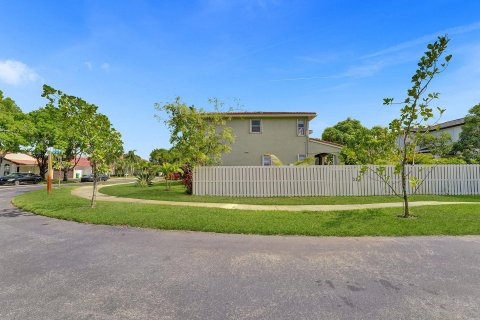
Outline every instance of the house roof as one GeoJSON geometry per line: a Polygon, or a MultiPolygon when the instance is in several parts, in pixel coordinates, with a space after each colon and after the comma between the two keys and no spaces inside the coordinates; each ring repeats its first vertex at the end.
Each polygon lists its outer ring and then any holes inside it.
{"type": "Polygon", "coordinates": [[[341,148],[343,147],[343,145],[336,143],[320,139],[316,138],[309,138],[310,143],[311,142],[325,144],[330,145],[334,147],[341,148]]]}
{"type": "Polygon", "coordinates": [[[15,164],[20,165],[37,165],[37,160],[31,156],[27,154],[19,153],[9,153],[5,155],[5,159],[15,164]]]}
{"type": "Polygon", "coordinates": [[[91,164],[88,158],[84,157],[81,157],[78,162],[76,166],[77,167],[90,167],[91,165],[91,164]]]}
{"type": "Polygon", "coordinates": [[[438,127],[440,129],[444,129],[459,126],[461,126],[465,124],[465,122],[464,118],[460,118],[458,119],[457,119],[441,123],[438,124],[434,127],[438,127]]]}
{"type": "Polygon", "coordinates": [[[217,113],[211,112],[206,114],[218,114],[227,116],[232,117],[242,117],[246,118],[257,117],[297,117],[299,116],[308,117],[309,119],[310,120],[316,117],[317,114],[314,112],[262,112],[258,111],[260,112],[221,112],[217,113]]]}

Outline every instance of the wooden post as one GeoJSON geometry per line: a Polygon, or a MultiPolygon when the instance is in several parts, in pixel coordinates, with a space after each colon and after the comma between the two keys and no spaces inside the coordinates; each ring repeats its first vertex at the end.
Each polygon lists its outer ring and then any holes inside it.
{"type": "MultiPolygon", "coordinates": [[[[60,189],[61,185],[62,169],[62,161],[61,156],[58,156],[59,165],[59,169],[58,176],[59,174],[58,181],[58,189],[60,189]]],[[[68,172],[67,173],[68,175],[68,172]]]]}
{"type": "Polygon", "coordinates": [[[52,181],[53,177],[52,160],[52,152],[53,151],[49,150],[48,155],[48,164],[47,183],[47,194],[49,194],[50,195],[52,191],[52,181]]]}

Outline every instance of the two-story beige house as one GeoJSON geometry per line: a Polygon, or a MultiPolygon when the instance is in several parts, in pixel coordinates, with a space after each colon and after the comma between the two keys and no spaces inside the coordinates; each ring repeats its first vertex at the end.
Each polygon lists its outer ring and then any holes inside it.
{"type": "Polygon", "coordinates": [[[222,160],[222,165],[229,166],[272,166],[271,154],[276,155],[286,166],[307,157],[315,157],[317,165],[325,164],[329,155],[334,164],[338,164],[338,156],[342,147],[341,145],[310,137],[309,122],[316,117],[316,113],[310,112],[229,112],[224,114],[229,118],[228,125],[233,129],[235,137],[231,152],[223,155],[222,160]]]}

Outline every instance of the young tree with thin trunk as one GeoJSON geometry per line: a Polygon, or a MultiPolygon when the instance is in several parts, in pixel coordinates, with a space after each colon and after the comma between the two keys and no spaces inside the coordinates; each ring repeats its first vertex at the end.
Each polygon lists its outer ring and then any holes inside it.
{"type": "Polygon", "coordinates": [[[77,123],[79,129],[78,133],[81,140],[81,148],[88,156],[92,167],[92,171],[94,178],[91,205],[93,209],[96,205],[96,200],[99,176],[100,174],[109,172],[110,166],[123,154],[123,143],[121,139],[121,134],[113,128],[107,116],[97,113],[97,106],[87,103],[77,97],[78,102],[69,106],[77,109],[72,111],[78,115],[74,119],[77,123]]]}
{"type": "MultiPolygon", "coordinates": [[[[440,96],[438,92],[427,93],[428,88],[434,78],[445,70],[452,56],[448,55],[443,57],[449,41],[448,36],[440,36],[435,42],[427,46],[427,50],[418,63],[418,67],[411,79],[412,86],[407,91],[407,97],[401,102],[395,102],[393,98],[384,98],[384,105],[390,106],[395,105],[401,105],[400,116],[389,123],[389,133],[398,139],[398,145],[391,150],[391,158],[395,165],[395,174],[400,176],[401,189],[400,193],[392,183],[392,177],[388,176],[384,166],[377,167],[375,174],[380,177],[395,194],[402,197],[404,205],[403,217],[408,218],[410,214],[409,205],[409,195],[417,192],[419,188],[426,179],[433,168],[424,173],[422,177],[414,176],[412,168],[409,163],[415,164],[415,157],[418,152],[419,143],[425,135],[436,128],[436,124],[445,110],[439,107],[433,108],[430,104],[440,96]],[[413,188],[413,192],[409,193],[409,186],[413,188]]],[[[362,174],[366,173],[369,168],[363,167],[362,174]]]]}
{"type": "Polygon", "coordinates": [[[206,112],[202,109],[198,109],[193,106],[189,106],[183,103],[178,96],[174,102],[165,104],[155,104],[155,109],[166,114],[166,118],[164,122],[170,130],[170,142],[172,146],[170,153],[171,158],[178,159],[178,163],[188,169],[183,177],[183,181],[187,189],[187,193],[192,193],[192,187],[191,170],[198,166],[219,164],[222,154],[229,152],[234,139],[233,130],[227,126],[228,116],[224,113],[218,112],[219,108],[223,105],[215,98],[208,101],[214,105],[215,112],[206,112]]]}

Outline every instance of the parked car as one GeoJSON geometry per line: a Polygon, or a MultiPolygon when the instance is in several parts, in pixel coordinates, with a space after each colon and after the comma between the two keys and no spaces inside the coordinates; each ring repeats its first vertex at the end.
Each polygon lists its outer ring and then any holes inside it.
{"type": "Polygon", "coordinates": [[[0,177],[0,185],[10,184],[14,185],[27,184],[29,183],[36,184],[42,180],[41,176],[31,173],[12,173],[6,176],[0,177]]]}
{"type": "MultiPolygon", "coordinates": [[[[87,174],[89,175],[84,175],[82,176],[80,181],[83,182],[93,182],[94,180],[94,175],[92,174],[87,174]]],[[[99,174],[97,177],[97,181],[107,181],[109,178],[109,176],[105,174],[99,174]]]]}

